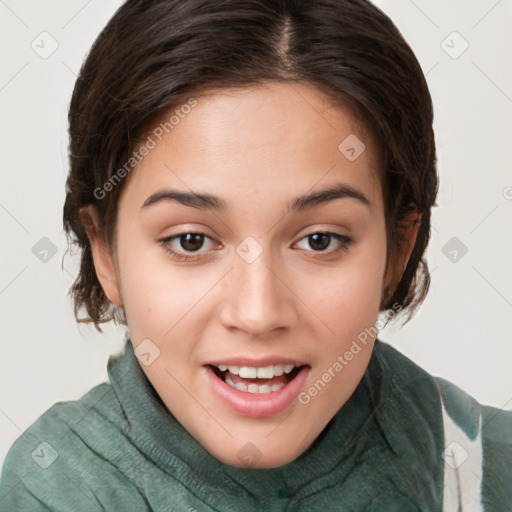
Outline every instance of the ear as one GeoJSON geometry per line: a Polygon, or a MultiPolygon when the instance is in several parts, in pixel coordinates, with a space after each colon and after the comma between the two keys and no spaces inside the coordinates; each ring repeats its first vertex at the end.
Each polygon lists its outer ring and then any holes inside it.
{"type": "Polygon", "coordinates": [[[416,242],[419,227],[421,222],[422,214],[415,211],[410,213],[402,220],[398,224],[397,229],[399,240],[399,245],[398,249],[395,253],[394,257],[391,257],[386,270],[385,284],[382,298],[383,304],[392,296],[402,277],[416,242]]]}
{"type": "Polygon", "coordinates": [[[100,234],[100,225],[97,211],[92,204],[81,208],[79,215],[82,222],[85,227],[90,244],[95,269],[97,277],[107,298],[114,304],[118,306],[122,306],[122,301],[120,291],[119,280],[114,262],[114,258],[111,252],[106,246],[100,234]]]}

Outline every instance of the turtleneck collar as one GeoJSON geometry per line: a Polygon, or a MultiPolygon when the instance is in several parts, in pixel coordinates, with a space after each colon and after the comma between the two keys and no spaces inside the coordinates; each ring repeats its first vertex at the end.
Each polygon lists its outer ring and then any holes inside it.
{"type": "Polygon", "coordinates": [[[308,450],[292,462],[277,468],[238,468],[223,463],[209,454],[181,425],[165,406],[141,368],[134,353],[131,340],[127,339],[123,352],[111,357],[108,364],[110,382],[124,412],[129,426],[126,435],[155,463],[174,478],[178,477],[182,483],[212,507],[221,509],[223,503],[250,500],[255,504],[268,507],[288,500],[299,501],[313,495],[328,497],[335,493],[356,507],[364,503],[372,503],[370,495],[384,483],[388,485],[390,501],[398,499],[426,507],[418,510],[440,510],[442,482],[442,466],[440,456],[443,441],[439,397],[433,378],[387,344],[377,340],[367,369],[361,381],[350,398],[333,418],[308,450]]]}

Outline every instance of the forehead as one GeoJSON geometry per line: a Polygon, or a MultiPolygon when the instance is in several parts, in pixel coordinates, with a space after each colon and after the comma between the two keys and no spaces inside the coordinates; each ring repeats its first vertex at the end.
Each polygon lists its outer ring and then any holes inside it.
{"type": "Polygon", "coordinates": [[[237,196],[271,187],[274,199],[296,196],[295,192],[304,192],[317,184],[322,189],[330,183],[344,181],[363,190],[377,202],[380,195],[379,160],[374,141],[361,121],[349,110],[335,103],[311,85],[271,82],[251,87],[205,90],[193,97],[192,107],[184,108],[177,106],[157,120],[141,138],[141,142],[151,138],[156,144],[137,166],[130,178],[131,197],[142,205],[141,196],[147,196],[160,186],[177,185],[182,189],[210,189],[217,196],[229,197],[231,192],[237,196]]]}
{"type": "MultiPolygon", "coordinates": [[[[286,138],[292,142],[300,138],[307,139],[312,144],[318,142],[331,143],[350,134],[355,134],[374,146],[373,133],[352,109],[342,103],[341,98],[336,101],[311,84],[286,82],[267,81],[256,85],[223,89],[207,89],[194,96],[198,105],[185,114],[172,129],[173,133],[179,132],[185,137],[189,134],[187,128],[194,131],[201,140],[209,140],[222,127],[223,135],[229,132],[239,135],[239,143],[247,132],[251,131],[252,140],[270,142],[274,145],[279,144],[274,138],[276,130],[283,129],[279,140],[286,138]],[[217,131],[207,133],[213,125],[217,131]]],[[[169,113],[165,113],[156,125],[163,124],[169,119],[169,113]]],[[[176,112],[183,108],[183,104],[172,109],[176,112]]]]}

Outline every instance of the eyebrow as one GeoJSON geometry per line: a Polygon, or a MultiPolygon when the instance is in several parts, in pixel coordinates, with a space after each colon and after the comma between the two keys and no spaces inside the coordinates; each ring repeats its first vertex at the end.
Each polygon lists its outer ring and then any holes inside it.
{"type": "MultiPolygon", "coordinates": [[[[349,185],[340,183],[318,191],[295,198],[288,203],[288,211],[294,213],[298,213],[335,200],[349,198],[354,199],[371,209],[373,205],[368,198],[359,190],[349,185]]],[[[228,209],[228,203],[224,200],[211,194],[162,189],[157,191],[147,198],[142,207],[144,209],[163,201],[173,201],[194,208],[204,210],[210,210],[221,212],[228,209]]]]}

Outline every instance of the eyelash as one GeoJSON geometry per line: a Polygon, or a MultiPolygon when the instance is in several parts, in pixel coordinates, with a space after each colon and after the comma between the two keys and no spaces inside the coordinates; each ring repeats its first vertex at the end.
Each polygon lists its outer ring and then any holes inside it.
{"type": "MultiPolygon", "coordinates": [[[[177,252],[170,248],[169,244],[175,239],[179,239],[181,236],[189,234],[200,235],[204,236],[205,238],[212,239],[209,236],[201,232],[190,231],[188,232],[179,233],[170,237],[165,238],[159,241],[165,250],[178,260],[191,261],[197,260],[201,256],[196,256],[197,252],[192,255],[190,254],[184,254],[177,252]]],[[[322,234],[327,235],[341,243],[338,249],[331,251],[307,251],[309,252],[313,252],[321,254],[336,254],[348,251],[353,241],[351,237],[330,231],[317,231],[304,236],[300,240],[306,239],[311,236],[317,234],[322,234]]]]}

